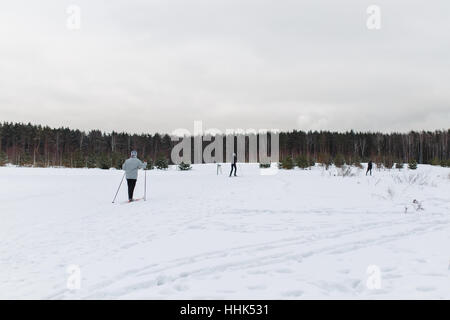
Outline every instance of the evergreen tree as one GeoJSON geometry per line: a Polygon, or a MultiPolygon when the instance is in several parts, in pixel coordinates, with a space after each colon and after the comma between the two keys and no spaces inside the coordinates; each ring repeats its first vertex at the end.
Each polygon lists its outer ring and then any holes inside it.
{"type": "Polygon", "coordinates": [[[271,166],[271,164],[269,163],[259,163],[259,167],[262,168],[270,168],[271,166]]]}
{"type": "Polygon", "coordinates": [[[146,170],[153,170],[154,168],[154,163],[152,159],[151,158],[147,161],[147,165],[146,170]]]}
{"type": "Polygon", "coordinates": [[[395,168],[400,170],[401,169],[405,166],[404,165],[402,162],[398,161],[397,163],[396,161],[395,168]]]}
{"type": "Polygon", "coordinates": [[[162,170],[164,170],[168,168],[168,160],[162,157],[160,157],[156,160],[155,164],[156,168],[162,170]]]}
{"type": "Polygon", "coordinates": [[[309,156],[308,159],[308,163],[309,167],[314,167],[315,165],[315,161],[313,157],[311,156],[309,156]]]}
{"type": "Polygon", "coordinates": [[[0,166],[4,166],[7,163],[8,159],[6,153],[2,152],[0,152],[0,166]]]}
{"type": "Polygon", "coordinates": [[[181,162],[178,166],[178,167],[181,171],[185,171],[190,170],[192,169],[191,165],[188,163],[181,162]]]}
{"type": "Polygon", "coordinates": [[[98,156],[96,160],[96,167],[102,169],[109,169],[111,166],[111,161],[107,156],[102,154],[103,155],[98,156]]]}
{"type": "MultiPolygon", "coordinates": [[[[132,149],[137,149],[139,153],[156,159],[159,154],[168,159],[173,146],[177,142],[172,142],[169,135],[163,134],[151,134],[104,133],[98,130],[87,132],[65,128],[53,128],[29,124],[2,122],[0,126],[0,150],[7,155],[8,162],[14,164],[40,166],[58,166],[62,165],[75,167],[84,166],[97,166],[97,159],[92,160],[93,155],[104,156],[109,159],[108,166],[118,168],[132,149]]],[[[426,163],[439,164],[447,166],[450,155],[450,129],[444,130],[398,133],[360,132],[300,131],[280,132],[279,137],[279,152],[281,159],[288,155],[295,159],[300,155],[307,155],[328,167],[330,163],[328,159],[336,158],[338,153],[342,154],[346,163],[354,163],[356,156],[365,161],[371,158],[379,158],[373,162],[380,168],[384,158],[401,159],[402,163],[409,159],[417,159],[419,163],[426,163]]],[[[227,136],[223,135],[214,139],[221,139],[225,142],[227,136]]],[[[244,156],[248,159],[248,153],[244,156]]]]}
{"type": "Polygon", "coordinates": [[[86,158],[86,167],[89,168],[96,168],[96,164],[97,166],[95,155],[88,155],[86,158]]]}
{"type": "Polygon", "coordinates": [[[288,156],[283,159],[282,160],[280,164],[280,168],[285,169],[289,169],[287,170],[293,169],[295,165],[293,160],[291,156],[288,156]]]}
{"type": "Polygon", "coordinates": [[[319,157],[319,163],[323,166],[325,166],[325,169],[328,170],[328,169],[332,164],[333,163],[331,157],[328,153],[324,153],[326,154],[321,154],[319,157]]]}
{"type": "Polygon", "coordinates": [[[304,169],[308,168],[309,166],[308,160],[306,156],[302,155],[301,155],[296,158],[296,164],[299,168],[304,169]]]}
{"type": "Polygon", "coordinates": [[[417,169],[417,161],[413,159],[414,160],[410,160],[408,164],[408,168],[411,170],[413,170],[417,169]]]}
{"type": "Polygon", "coordinates": [[[340,168],[345,165],[345,159],[343,155],[339,153],[340,154],[337,154],[334,160],[334,163],[336,167],[340,168]]]}
{"type": "Polygon", "coordinates": [[[441,162],[440,159],[439,159],[435,157],[435,159],[434,157],[431,161],[431,165],[438,166],[442,163],[441,162]]]}
{"type": "Polygon", "coordinates": [[[387,156],[386,156],[383,161],[383,164],[385,168],[390,169],[393,167],[394,163],[393,159],[391,157],[387,156]]]}
{"type": "Polygon", "coordinates": [[[111,167],[115,168],[119,170],[122,169],[122,166],[126,159],[125,156],[120,153],[116,152],[112,152],[114,153],[111,156],[111,167]]]}
{"type": "Polygon", "coordinates": [[[352,163],[355,167],[362,169],[363,169],[363,164],[362,166],[360,157],[357,156],[353,158],[352,163]]]}
{"type": "Polygon", "coordinates": [[[85,167],[85,159],[83,157],[82,153],[78,151],[73,154],[73,159],[72,163],[73,167],[77,168],[81,168],[85,167]]]}
{"type": "Polygon", "coordinates": [[[20,166],[31,166],[32,164],[32,159],[30,154],[29,153],[25,153],[21,155],[19,163],[20,166]]]}

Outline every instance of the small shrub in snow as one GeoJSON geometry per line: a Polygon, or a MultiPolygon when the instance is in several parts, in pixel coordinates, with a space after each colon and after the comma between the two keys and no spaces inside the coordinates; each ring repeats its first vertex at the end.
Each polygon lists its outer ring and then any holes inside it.
{"type": "Polygon", "coordinates": [[[385,168],[390,169],[394,166],[394,162],[392,158],[388,156],[386,157],[385,157],[383,161],[383,165],[385,168]]]}
{"type": "Polygon", "coordinates": [[[111,166],[111,159],[103,155],[98,157],[96,163],[96,167],[102,169],[109,169],[111,166]]]}
{"type": "Polygon", "coordinates": [[[309,166],[308,160],[306,156],[305,155],[301,155],[296,158],[296,164],[299,168],[304,169],[308,168],[309,166]]]}
{"type": "Polygon", "coordinates": [[[416,160],[410,160],[408,164],[408,168],[411,170],[413,170],[417,169],[417,164],[416,160]]]}
{"type": "Polygon", "coordinates": [[[393,178],[394,182],[401,184],[417,185],[421,186],[430,184],[429,183],[429,177],[423,173],[418,173],[399,175],[394,175],[393,178]]]}
{"type": "Polygon", "coordinates": [[[443,167],[450,167],[450,159],[448,160],[443,160],[445,159],[441,160],[440,165],[443,167]]]}
{"type": "Polygon", "coordinates": [[[259,167],[262,168],[270,168],[271,166],[271,164],[269,163],[259,163],[259,167]]]}
{"type": "Polygon", "coordinates": [[[147,165],[145,169],[148,170],[153,170],[154,168],[154,164],[153,159],[149,159],[147,162],[147,165]]]}
{"type": "Polygon", "coordinates": [[[401,169],[404,167],[404,164],[400,162],[398,162],[395,164],[395,168],[400,170],[401,169]]]}
{"type": "Polygon", "coordinates": [[[280,163],[280,168],[285,169],[289,169],[287,170],[293,169],[295,165],[293,160],[291,156],[287,156],[286,158],[282,159],[282,161],[280,163]]]}
{"type": "MultiPolygon", "coordinates": [[[[122,169],[122,165],[126,159],[126,157],[122,154],[117,152],[113,152],[111,155],[111,167],[120,170],[122,169]]],[[[84,163],[81,153],[79,153],[74,155],[74,161],[73,166],[78,167],[83,167],[84,163]]]]}
{"type": "Polygon", "coordinates": [[[352,164],[356,167],[360,169],[363,169],[363,165],[361,163],[361,159],[357,157],[358,158],[354,158],[352,162],[352,164]]]}
{"type": "Polygon", "coordinates": [[[326,171],[331,166],[332,162],[332,160],[329,154],[320,154],[319,157],[318,161],[321,165],[325,167],[326,171]]]}
{"type": "Polygon", "coordinates": [[[164,170],[168,168],[168,160],[164,158],[158,158],[155,163],[156,168],[162,170],[164,170]]]}
{"type": "Polygon", "coordinates": [[[191,165],[188,163],[181,162],[178,166],[179,170],[183,171],[187,171],[192,169],[191,165]]]}
{"type": "Polygon", "coordinates": [[[347,177],[355,176],[355,173],[353,173],[351,166],[348,166],[344,165],[338,169],[338,176],[347,177]]]}
{"type": "Polygon", "coordinates": [[[88,155],[86,158],[86,167],[89,168],[95,168],[96,166],[96,160],[94,155],[88,155]]]}
{"type": "Polygon", "coordinates": [[[343,155],[341,154],[337,154],[335,158],[334,159],[334,163],[337,168],[340,168],[344,166],[345,164],[345,159],[343,155]]]}
{"type": "Polygon", "coordinates": [[[441,160],[440,162],[439,158],[436,157],[432,159],[430,163],[431,165],[435,166],[439,166],[441,164],[441,160]]]}

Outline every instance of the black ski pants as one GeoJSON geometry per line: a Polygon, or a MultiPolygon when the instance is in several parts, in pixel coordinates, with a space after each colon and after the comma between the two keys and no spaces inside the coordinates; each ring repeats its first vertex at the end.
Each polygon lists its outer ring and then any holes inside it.
{"type": "Polygon", "coordinates": [[[133,195],[136,184],[137,179],[127,179],[128,189],[128,194],[129,200],[131,200],[133,199],[133,195]]]}
{"type": "Polygon", "coordinates": [[[236,168],[236,163],[233,163],[231,166],[230,176],[231,176],[233,172],[233,168],[234,170],[234,174],[236,177],[237,166],[236,168]]]}

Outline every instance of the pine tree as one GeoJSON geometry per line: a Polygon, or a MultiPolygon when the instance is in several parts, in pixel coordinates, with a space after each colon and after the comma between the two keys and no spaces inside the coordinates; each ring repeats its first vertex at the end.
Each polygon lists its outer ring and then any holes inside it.
{"type": "Polygon", "coordinates": [[[155,165],[157,169],[164,170],[168,168],[168,160],[162,157],[161,157],[156,160],[155,165]]]}
{"type": "Polygon", "coordinates": [[[96,162],[96,167],[102,169],[109,169],[111,166],[111,159],[110,159],[105,155],[101,155],[97,157],[96,162]]]}
{"type": "Polygon", "coordinates": [[[308,160],[306,156],[302,155],[301,155],[296,158],[296,164],[299,168],[304,169],[308,168],[309,166],[308,160]]]}
{"type": "Polygon", "coordinates": [[[2,152],[0,152],[0,166],[4,166],[7,163],[8,159],[6,153],[2,152]]]}
{"type": "Polygon", "coordinates": [[[393,167],[394,163],[393,159],[391,157],[387,156],[385,158],[384,156],[383,164],[385,168],[390,169],[393,167]]]}
{"type": "Polygon", "coordinates": [[[192,168],[192,166],[188,163],[181,162],[178,166],[178,167],[181,171],[185,171],[193,169],[192,168]]]}
{"type": "Polygon", "coordinates": [[[88,155],[86,158],[86,167],[89,168],[96,168],[96,160],[94,155],[88,155]]]}
{"type": "Polygon", "coordinates": [[[287,156],[286,158],[282,159],[282,161],[280,163],[280,168],[285,169],[289,169],[287,170],[293,169],[295,165],[293,160],[291,156],[287,156]]]}
{"type": "Polygon", "coordinates": [[[81,152],[78,151],[73,154],[73,159],[72,163],[73,167],[77,168],[81,168],[85,167],[85,161],[83,157],[81,152]]]}
{"type": "Polygon", "coordinates": [[[352,163],[355,167],[362,169],[363,169],[363,165],[361,163],[361,159],[357,156],[353,158],[352,163]]]}
{"type": "Polygon", "coordinates": [[[411,170],[413,170],[417,169],[417,161],[413,159],[414,160],[410,160],[408,164],[408,168],[411,170]]]}
{"type": "Polygon", "coordinates": [[[332,160],[329,154],[327,153],[323,154],[322,153],[319,157],[319,163],[323,166],[325,166],[325,169],[328,170],[328,169],[332,164],[332,160]]]}
{"type": "MultiPolygon", "coordinates": [[[[135,149],[149,157],[155,159],[162,154],[167,160],[174,143],[167,134],[149,134],[105,133],[98,130],[87,132],[65,128],[53,128],[28,124],[2,122],[0,126],[0,150],[8,156],[7,161],[14,164],[40,166],[57,166],[61,165],[77,167],[86,166],[93,167],[97,166],[97,160],[94,156],[105,155],[109,160],[108,166],[117,168],[121,166],[121,161],[127,158],[131,150],[135,149]]],[[[450,150],[450,129],[443,130],[400,133],[345,132],[313,131],[306,132],[294,130],[290,132],[281,132],[279,136],[279,154],[293,156],[301,154],[310,156],[327,167],[331,164],[328,160],[331,155],[335,155],[337,150],[345,156],[346,163],[353,163],[356,156],[365,162],[370,158],[375,159],[374,164],[380,167],[385,157],[403,160],[413,158],[422,163],[439,164],[449,166],[450,150]]],[[[226,139],[225,134],[217,139],[226,139]]]]}
{"type": "Polygon", "coordinates": [[[154,168],[154,163],[152,159],[150,158],[147,162],[146,170],[153,170],[154,168]]]}
{"type": "Polygon", "coordinates": [[[259,168],[270,168],[271,166],[271,164],[269,163],[259,163],[259,168]]]}
{"type": "Polygon", "coordinates": [[[113,152],[113,153],[111,156],[111,165],[114,169],[115,168],[119,170],[122,169],[122,166],[125,160],[125,156],[117,152],[113,152]]]}
{"type": "Polygon", "coordinates": [[[444,160],[441,160],[440,165],[443,167],[450,167],[450,159],[446,161],[447,160],[442,159],[444,160]]]}
{"type": "Polygon", "coordinates": [[[334,160],[334,163],[336,167],[340,168],[345,165],[345,159],[343,155],[339,153],[340,154],[337,154],[334,160]]]}
{"type": "Polygon", "coordinates": [[[438,166],[441,164],[441,161],[437,158],[436,157],[431,160],[431,165],[438,166]]]}
{"type": "Polygon", "coordinates": [[[314,167],[315,165],[315,161],[313,157],[311,156],[309,156],[308,159],[308,163],[309,167],[314,167]]]}
{"type": "Polygon", "coordinates": [[[402,162],[398,161],[397,161],[395,165],[395,168],[400,170],[401,169],[405,166],[404,165],[402,162]]]}

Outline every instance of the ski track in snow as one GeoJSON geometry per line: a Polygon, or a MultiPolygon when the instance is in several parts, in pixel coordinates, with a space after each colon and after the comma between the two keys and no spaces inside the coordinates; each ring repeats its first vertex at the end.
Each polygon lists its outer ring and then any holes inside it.
{"type": "MultiPolygon", "coordinates": [[[[374,170],[373,177],[366,177],[363,171],[354,169],[355,176],[342,178],[334,167],[327,171],[320,167],[309,170],[282,171],[272,176],[261,176],[257,165],[241,164],[238,169],[239,180],[216,174],[214,165],[195,165],[193,171],[183,172],[173,170],[147,172],[147,201],[120,205],[126,198],[125,183],[115,204],[110,203],[122,173],[114,170],[76,169],[0,168],[0,216],[1,220],[0,265],[0,298],[65,299],[271,299],[333,298],[346,299],[450,298],[450,181],[448,168],[419,166],[418,170],[374,170]],[[67,290],[67,265],[79,265],[82,274],[80,290],[67,290]],[[381,271],[381,289],[372,290],[366,286],[368,265],[377,265],[381,271]],[[422,203],[424,211],[416,211],[412,203],[415,198],[422,203]]],[[[142,197],[142,172],[136,191],[136,197],[142,197]]]]}

